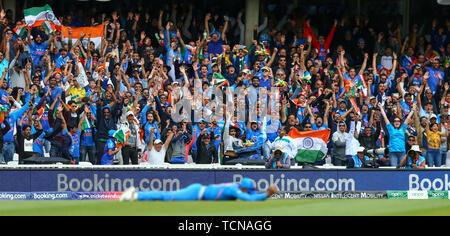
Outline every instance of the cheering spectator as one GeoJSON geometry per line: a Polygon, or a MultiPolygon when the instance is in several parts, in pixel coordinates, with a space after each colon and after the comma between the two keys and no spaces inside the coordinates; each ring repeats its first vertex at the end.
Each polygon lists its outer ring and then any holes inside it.
{"type": "MultiPolygon", "coordinates": [[[[448,149],[449,61],[448,27],[438,17],[427,24],[420,22],[407,29],[379,12],[369,13],[368,19],[347,15],[343,17],[339,10],[332,17],[325,14],[330,8],[323,5],[319,11],[309,11],[296,17],[303,9],[279,4],[261,5],[263,16],[250,32],[246,32],[245,9],[238,9],[239,4],[221,4],[219,9],[190,2],[166,5],[171,7],[147,7],[145,0],[132,9],[108,12],[106,7],[100,11],[85,11],[76,16],[60,15],[62,27],[23,27],[23,21],[0,16],[0,109],[5,117],[0,129],[4,131],[2,154],[5,162],[11,162],[16,151],[22,160],[32,155],[59,157],[98,164],[139,163],[142,152],[150,164],[175,163],[195,163],[208,164],[243,159],[270,159],[275,148],[281,145],[287,156],[282,165],[295,164],[293,149],[287,134],[292,130],[314,132],[330,129],[331,136],[327,145],[334,165],[345,166],[352,158],[356,167],[357,146],[367,149],[387,148],[389,155],[377,157],[383,162],[398,167],[407,152],[418,144],[427,166],[440,166],[448,149]],[[115,140],[109,132],[122,130],[127,134],[126,140],[115,140]],[[390,22],[368,20],[375,16],[390,22]],[[19,137],[28,144],[21,143],[19,137]]],[[[271,168],[281,166],[272,160],[271,168]]],[[[59,15],[69,9],[57,9],[59,15]]],[[[416,167],[424,163],[416,158],[416,167]]]]}

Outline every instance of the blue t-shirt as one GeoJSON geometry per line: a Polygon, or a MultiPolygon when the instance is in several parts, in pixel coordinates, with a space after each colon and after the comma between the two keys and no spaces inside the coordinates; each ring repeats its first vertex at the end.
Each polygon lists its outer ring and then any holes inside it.
{"type": "Polygon", "coordinates": [[[272,120],[272,119],[268,121],[267,124],[265,131],[267,135],[267,139],[271,142],[275,142],[274,141],[278,136],[278,131],[281,127],[282,125],[280,121],[278,120],[272,120]]]}
{"type": "Polygon", "coordinates": [[[115,151],[116,149],[116,147],[114,139],[110,138],[107,141],[107,142],[104,149],[104,153],[102,157],[101,164],[102,165],[113,165],[113,163],[114,155],[109,155],[109,150],[115,151]]]}
{"type": "Polygon", "coordinates": [[[4,105],[7,104],[7,98],[8,94],[7,91],[5,91],[1,89],[0,90],[0,104],[4,105]]]}
{"type": "Polygon", "coordinates": [[[312,123],[312,130],[315,130],[313,131],[318,130],[325,130],[329,127],[325,124],[322,124],[321,128],[320,126],[319,128],[315,122],[313,125],[312,123]]]}
{"type": "Polygon", "coordinates": [[[413,161],[416,166],[421,166],[424,161],[426,161],[424,157],[420,156],[419,157],[415,162],[410,158],[407,159],[407,162],[405,166],[405,169],[411,169],[412,167],[413,161]]]}
{"type": "Polygon", "coordinates": [[[222,46],[224,45],[224,41],[220,38],[219,39],[217,42],[213,42],[212,39],[208,44],[208,53],[216,55],[221,54],[222,54],[223,50],[222,46]]]}
{"type": "Polygon", "coordinates": [[[81,137],[81,144],[82,146],[86,146],[90,147],[95,146],[94,138],[93,135],[94,129],[92,128],[87,128],[83,130],[83,133],[81,137]]]}
{"type": "Polygon", "coordinates": [[[70,149],[69,147],[69,152],[72,156],[73,157],[80,157],[79,146],[80,148],[80,141],[79,143],[81,133],[77,128],[76,134],[72,135],[66,128],[63,132],[64,136],[66,134],[70,136],[72,140],[72,143],[70,149]]]}
{"type": "Polygon", "coordinates": [[[41,154],[41,156],[44,156],[44,138],[45,134],[44,132],[36,139],[34,139],[33,144],[33,151],[37,153],[41,154]]]}
{"type": "Polygon", "coordinates": [[[246,130],[246,138],[247,140],[253,142],[251,143],[256,143],[258,138],[261,133],[260,129],[258,129],[255,131],[250,128],[251,129],[246,130]]]}
{"type": "Polygon", "coordinates": [[[270,77],[265,81],[263,77],[262,79],[261,77],[259,86],[262,87],[266,87],[268,92],[269,91],[271,90],[271,81],[272,81],[270,77]]]}
{"type": "Polygon", "coordinates": [[[259,193],[252,191],[249,193],[242,192],[239,185],[230,183],[228,184],[212,185],[206,186],[206,187],[202,196],[202,200],[233,200],[240,199],[246,201],[261,201],[267,199],[266,193],[259,193]]]}
{"type": "Polygon", "coordinates": [[[47,93],[49,88],[51,91],[51,101],[49,97],[47,100],[49,102],[53,101],[57,99],[58,95],[62,95],[63,89],[61,87],[57,87],[51,88],[49,87],[45,89],[45,93],[47,93]]]}
{"type": "Polygon", "coordinates": [[[386,126],[389,133],[389,151],[392,152],[405,152],[405,137],[406,129],[409,127],[405,124],[402,124],[400,128],[399,129],[395,129],[393,125],[390,122],[390,124],[386,126]]]}
{"type": "Polygon", "coordinates": [[[161,134],[160,134],[158,126],[156,121],[152,123],[147,122],[144,127],[145,142],[148,143],[150,139],[150,135],[153,135],[153,140],[160,139],[161,139],[161,134]],[[151,134],[151,129],[152,127],[156,127],[155,128],[156,133],[151,134]]]}
{"type": "Polygon", "coordinates": [[[49,111],[44,111],[42,115],[39,119],[40,119],[42,125],[43,131],[46,131],[51,128],[49,123],[48,112],[49,111]]]}
{"type": "Polygon", "coordinates": [[[437,86],[439,82],[439,78],[438,75],[440,74],[443,81],[445,79],[444,74],[444,72],[430,67],[427,67],[427,71],[429,72],[429,77],[428,82],[429,88],[433,91],[433,95],[437,90],[437,86]]]}
{"type": "Polygon", "coordinates": [[[29,47],[30,49],[30,53],[33,59],[34,65],[35,66],[37,66],[39,63],[40,58],[45,55],[46,52],[49,45],[48,46],[47,42],[44,42],[40,44],[33,42],[29,47]]]}
{"type": "Polygon", "coordinates": [[[64,69],[65,68],[61,68],[70,60],[71,60],[71,56],[70,53],[64,58],[61,56],[57,57],[56,61],[55,59],[56,68],[60,68],[64,69]]]}

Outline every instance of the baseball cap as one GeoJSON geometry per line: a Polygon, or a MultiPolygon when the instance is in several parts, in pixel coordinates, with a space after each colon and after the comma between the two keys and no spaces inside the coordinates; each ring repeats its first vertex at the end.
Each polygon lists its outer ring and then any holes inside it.
{"type": "Polygon", "coordinates": [[[279,145],[280,146],[277,146],[275,151],[280,151],[284,153],[285,152],[285,148],[284,150],[283,146],[279,145]]]}
{"type": "Polygon", "coordinates": [[[410,150],[411,151],[420,152],[421,154],[421,151],[419,145],[413,145],[410,150]]]}
{"type": "Polygon", "coordinates": [[[365,148],[360,146],[359,148],[358,146],[357,152],[359,153],[360,152],[364,152],[365,148]]]}
{"type": "Polygon", "coordinates": [[[117,130],[109,130],[108,135],[111,137],[113,137],[116,131],[117,130]]]}
{"type": "Polygon", "coordinates": [[[134,116],[134,113],[132,111],[128,111],[126,114],[126,118],[127,117],[131,115],[134,116]]]}
{"type": "Polygon", "coordinates": [[[154,142],[154,145],[158,144],[162,144],[162,141],[160,139],[156,139],[154,142]]]}

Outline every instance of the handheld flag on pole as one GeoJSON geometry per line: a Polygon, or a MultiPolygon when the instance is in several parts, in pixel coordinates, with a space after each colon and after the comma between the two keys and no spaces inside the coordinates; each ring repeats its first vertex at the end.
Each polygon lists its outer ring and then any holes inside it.
{"type": "Polygon", "coordinates": [[[26,26],[26,24],[21,24],[23,25],[18,26],[13,29],[16,34],[20,37],[22,37],[25,33],[27,29],[26,26]]]}
{"type": "Polygon", "coordinates": [[[49,26],[52,30],[56,29],[60,31],[62,26],[58,19],[56,17],[50,5],[46,4],[45,6],[41,7],[36,7],[25,9],[24,12],[25,19],[26,25],[28,29],[34,27],[40,26],[46,22],[44,28],[49,26]]]}

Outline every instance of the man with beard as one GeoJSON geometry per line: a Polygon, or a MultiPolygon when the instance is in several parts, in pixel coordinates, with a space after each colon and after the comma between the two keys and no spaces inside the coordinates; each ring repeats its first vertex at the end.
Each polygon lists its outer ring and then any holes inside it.
{"type": "MultiPolygon", "coordinates": [[[[15,143],[14,145],[15,140],[14,135],[15,135],[16,127],[17,120],[21,118],[25,112],[29,109],[29,101],[27,101],[27,103],[18,110],[10,113],[10,109],[4,112],[5,120],[9,124],[10,128],[8,132],[7,133],[3,135],[3,147],[2,152],[4,157],[4,161],[7,163],[13,160],[13,158],[15,151],[15,143]]],[[[1,124],[1,128],[5,128],[5,124],[1,124]]],[[[7,106],[6,104],[7,108],[9,108],[8,104],[7,106]]]]}
{"type": "Polygon", "coordinates": [[[116,104],[111,107],[110,105],[103,106],[104,104],[103,100],[99,100],[97,107],[97,125],[96,123],[97,130],[96,141],[97,159],[97,163],[101,163],[104,149],[105,145],[108,140],[109,136],[109,130],[117,130],[117,122],[118,112],[116,104]]]}
{"type": "Polygon", "coordinates": [[[44,56],[48,49],[50,44],[54,39],[54,35],[51,36],[47,41],[43,41],[43,37],[42,37],[41,33],[36,34],[33,41],[32,39],[31,41],[31,30],[28,31],[27,39],[30,49],[30,53],[33,59],[34,65],[35,66],[37,66],[39,62],[41,57],[44,56]]]}
{"type": "Polygon", "coordinates": [[[33,122],[37,122],[37,127],[38,127],[35,133],[33,134],[31,133],[32,127],[29,125],[20,125],[17,127],[18,129],[17,135],[18,145],[19,143],[17,152],[19,155],[19,164],[23,164],[23,162],[25,159],[30,157],[34,155],[33,148],[33,144],[35,139],[36,139],[42,134],[43,130],[42,131],[42,126],[38,120],[34,120],[33,122]]]}
{"type": "Polygon", "coordinates": [[[211,19],[211,15],[212,14],[208,13],[205,18],[205,27],[207,34],[211,36],[211,40],[208,44],[208,53],[215,55],[217,55],[222,54],[223,50],[222,45],[224,45],[225,38],[225,34],[227,30],[228,26],[228,18],[224,17],[225,23],[225,24],[222,31],[220,35],[218,31],[214,29],[211,33],[210,31],[209,24],[209,20],[211,19]]]}
{"type": "Polygon", "coordinates": [[[434,95],[436,92],[439,86],[441,86],[444,81],[443,80],[445,79],[444,74],[444,72],[440,70],[440,58],[438,57],[435,58],[430,60],[432,67],[427,67],[427,71],[429,75],[429,77],[427,81],[428,83],[428,85],[434,95]]]}
{"type": "Polygon", "coordinates": [[[49,86],[45,88],[45,93],[47,93],[49,89],[51,94],[51,96],[47,99],[48,103],[50,103],[53,101],[57,99],[58,95],[61,96],[62,96],[63,90],[61,87],[57,86],[57,81],[55,77],[53,76],[51,76],[49,80],[49,86]]]}

